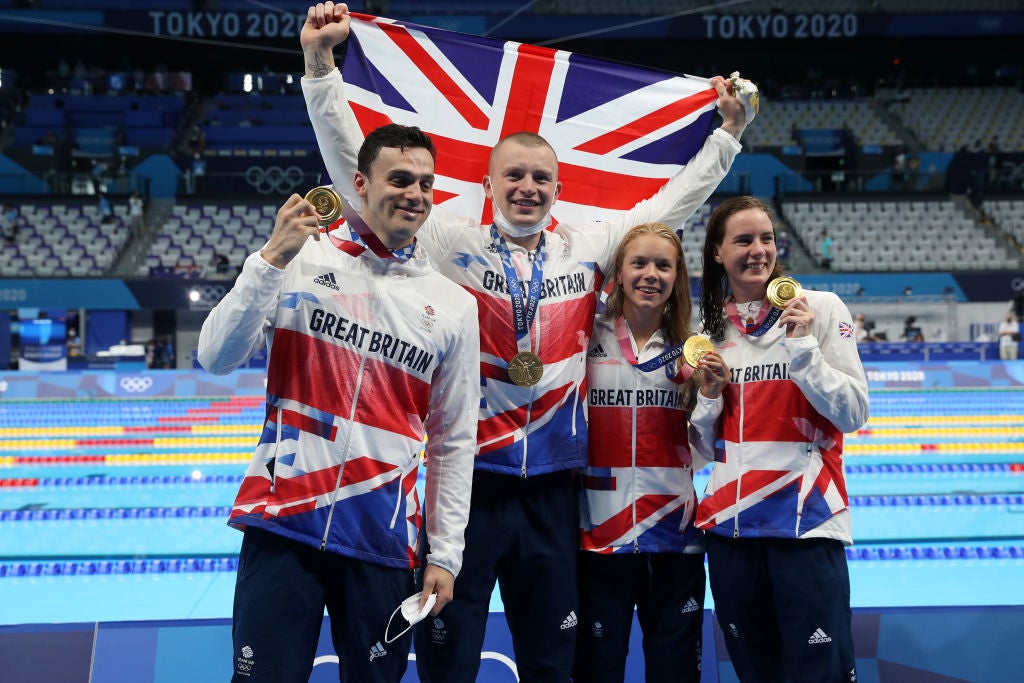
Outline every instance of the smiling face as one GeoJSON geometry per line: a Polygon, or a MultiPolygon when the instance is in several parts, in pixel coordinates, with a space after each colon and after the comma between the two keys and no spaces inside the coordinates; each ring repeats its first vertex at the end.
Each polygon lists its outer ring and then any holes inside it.
{"type": "Polygon", "coordinates": [[[484,178],[483,184],[486,196],[492,199],[496,207],[509,222],[518,227],[529,227],[541,221],[549,212],[561,189],[561,185],[557,180],[557,158],[552,148],[541,140],[535,144],[524,144],[513,137],[502,141],[493,150],[489,166],[489,175],[484,178]]]}
{"type": "Polygon", "coordinates": [[[677,249],[669,240],[655,234],[642,234],[631,240],[625,249],[617,280],[623,291],[623,308],[628,316],[660,316],[673,291],[678,274],[677,261],[677,249]]]}
{"type": "Polygon", "coordinates": [[[772,221],[764,211],[757,207],[736,211],[725,220],[723,239],[714,246],[714,260],[724,268],[734,297],[738,303],[764,299],[768,284],[776,265],[776,248],[772,221]]]}
{"type": "Polygon", "coordinates": [[[427,217],[432,205],[434,174],[434,161],[428,150],[420,147],[407,147],[403,150],[396,147],[382,147],[371,165],[369,173],[356,172],[354,186],[363,203],[362,216],[370,228],[390,250],[409,245],[427,217]]]}

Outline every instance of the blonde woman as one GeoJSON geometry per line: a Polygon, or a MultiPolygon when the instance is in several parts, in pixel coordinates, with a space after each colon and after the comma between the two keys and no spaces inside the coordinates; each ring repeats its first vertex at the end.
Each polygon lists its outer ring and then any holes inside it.
{"type": "Polygon", "coordinates": [[[615,256],[611,291],[605,313],[597,318],[588,353],[587,381],[588,391],[589,460],[582,476],[580,560],[579,564],[580,616],[574,682],[623,681],[629,638],[635,607],[642,631],[647,683],[699,681],[705,582],[703,536],[693,525],[697,499],[692,474],[712,458],[710,444],[694,444],[700,454],[690,451],[687,421],[697,387],[709,400],[720,396],[729,372],[715,352],[704,356],[698,372],[682,361],[682,344],[691,334],[691,304],[687,273],[678,236],[663,224],[653,223],[636,226],[625,235],[615,256]]]}

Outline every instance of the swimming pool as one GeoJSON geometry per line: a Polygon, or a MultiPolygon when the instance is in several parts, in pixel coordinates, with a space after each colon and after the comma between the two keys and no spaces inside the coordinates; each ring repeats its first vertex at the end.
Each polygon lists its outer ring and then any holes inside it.
{"type": "MultiPolygon", "coordinates": [[[[88,397],[53,400],[34,398],[0,400],[0,624],[15,625],[173,621],[229,620],[240,533],[225,525],[229,510],[262,423],[263,397],[254,393],[223,397],[88,397]]],[[[1021,388],[892,390],[872,388],[871,421],[846,439],[845,460],[856,544],[848,550],[854,608],[872,610],[1024,605],[1024,471],[1024,392],[1021,388]]],[[[501,611],[500,597],[493,596],[492,611],[501,611]]],[[[707,473],[697,475],[700,491],[707,473]]],[[[866,668],[862,681],[875,680],[866,668]]],[[[709,591],[706,608],[714,608],[709,591]]]]}
{"type": "MultiPolygon", "coordinates": [[[[0,595],[5,623],[230,617],[233,572],[241,535],[224,523],[262,421],[263,407],[261,396],[236,397],[0,401],[0,595]]],[[[846,462],[856,544],[849,550],[854,606],[1024,604],[1024,583],[1009,578],[1024,565],[1024,390],[973,391],[932,389],[923,391],[872,390],[870,423],[846,438],[846,462]],[[963,586],[961,591],[940,590],[949,585],[963,586]]],[[[698,473],[698,491],[707,475],[698,473]]]]}

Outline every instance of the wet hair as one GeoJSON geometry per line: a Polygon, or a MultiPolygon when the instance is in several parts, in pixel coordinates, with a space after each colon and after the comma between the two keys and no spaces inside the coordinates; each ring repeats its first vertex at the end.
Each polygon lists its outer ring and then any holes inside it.
{"type": "MultiPolygon", "coordinates": [[[[724,242],[727,220],[737,213],[749,209],[757,209],[763,211],[770,219],[774,229],[775,219],[774,212],[766,203],[752,196],[740,196],[726,199],[714,209],[708,221],[703,249],[703,271],[701,283],[700,318],[703,331],[713,339],[719,341],[723,339],[725,330],[724,303],[729,289],[727,276],[724,264],[715,261],[715,250],[724,242]]],[[[781,275],[783,270],[777,260],[768,281],[781,275]]]]}
{"type": "Polygon", "coordinates": [[[357,170],[365,176],[370,177],[370,168],[378,157],[382,148],[397,148],[403,152],[410,148],[422,148],[427,150],[436,162],[436,150],[432,139],[419,128],[414,126],[405,126],[397,124],[387,124],[376,129],[367,136],[359,150],[357,161],[357,170]]]}

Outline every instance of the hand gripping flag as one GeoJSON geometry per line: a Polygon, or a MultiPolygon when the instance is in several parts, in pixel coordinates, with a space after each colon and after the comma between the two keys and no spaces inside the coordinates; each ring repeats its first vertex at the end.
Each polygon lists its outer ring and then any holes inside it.
{"type": "Polygon", "coordinates": [[[624,210],[651,195],[690,160],[713,130],[717,94],[708,79],[645,69],[548,48],[469,35],[354,13],[343,68],[347,96],[364,134],[388,122],[418,126],[432,137],[438,150],[434,201],[457,213],[489,223],[492,215],[481,186],[491,148],[505,135],[526,130],[543,136],[556,150],[563,189],[553,213],[562,222],[598,221],[606,211],[624,210]]]}

